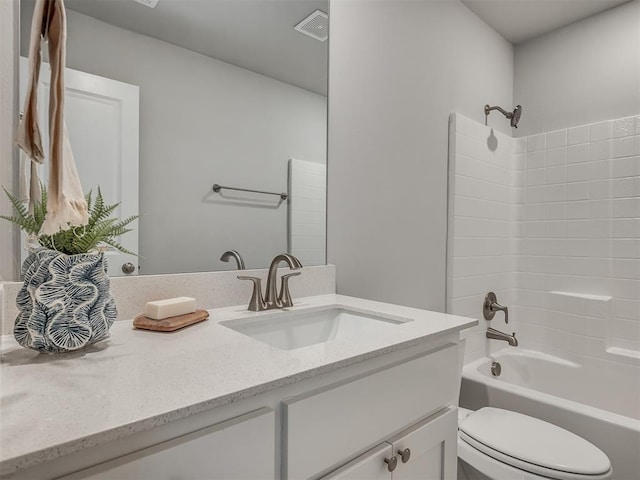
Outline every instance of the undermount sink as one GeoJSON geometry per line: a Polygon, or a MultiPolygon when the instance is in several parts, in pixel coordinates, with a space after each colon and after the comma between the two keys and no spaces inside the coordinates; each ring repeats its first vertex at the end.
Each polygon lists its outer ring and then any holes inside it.
{"type": "Polygon", "coordinates": [[[235,331],[282,350],[292,350],[316,344],[328,342],[335,340],[359,338],[373,335],[382,334],[395,326],[411,321],[411,319],[377,314],[352,310],[341,307],[330,307],[321,310],[305,311],[278,311],[256,317],[223,321],[220,324],[235,331]]]}

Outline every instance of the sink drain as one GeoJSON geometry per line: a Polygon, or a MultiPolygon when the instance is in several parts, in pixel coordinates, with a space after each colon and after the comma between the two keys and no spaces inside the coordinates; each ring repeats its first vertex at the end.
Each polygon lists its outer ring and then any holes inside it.
{"type": "Polygon", "coordinates": [[[500,363],[494,361],[491,365],[491,372],[493,376],[500,376],[501,372],[501,367],[500,363]]]}

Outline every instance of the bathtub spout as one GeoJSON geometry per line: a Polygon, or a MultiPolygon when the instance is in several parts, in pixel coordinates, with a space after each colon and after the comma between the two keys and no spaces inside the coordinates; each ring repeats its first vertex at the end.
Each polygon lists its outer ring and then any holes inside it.
{"type": "Polygon", "coordinates": [[[488,328],[486,332],[486,337],[490,339],[494,339],[506,341],[510,346],[518,346],[518,341],[514,332],[510,335],[492,328],[488,328]]]}

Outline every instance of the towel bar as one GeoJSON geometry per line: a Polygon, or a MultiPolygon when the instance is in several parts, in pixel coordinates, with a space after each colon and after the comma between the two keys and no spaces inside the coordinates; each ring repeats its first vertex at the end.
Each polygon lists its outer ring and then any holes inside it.
{"type": "Polygon", "coordinates": [[[240,188],[218,185],[220,184],[213,184],[213,192],[218,192],[223,189],[248,192],[279,196],[282,200],[286,200],[288,197],[288,193],[281,192],[283,193],[270,192],[258,190],[240,188]]]}

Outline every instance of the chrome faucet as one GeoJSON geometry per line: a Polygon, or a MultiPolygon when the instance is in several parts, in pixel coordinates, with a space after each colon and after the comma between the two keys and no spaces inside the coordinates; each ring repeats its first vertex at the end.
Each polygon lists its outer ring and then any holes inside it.
{"type": "Polygon", "coordinates": [[[301,269],[302,265],[298,259],[294,256],[289,254],[279,254],[272,261],[268,272],[265,296],[262,295],[261,278],[248,276],[238,276],[237,278],[243,280],[248,280],[253,282],[253,290],[248,309],[252,311],[261,311],[279,308],[292,307],[293,303],[289,289],[288,281],[293,276],[300,275],[301,272],[295,272],[281,276],[281,285],[279,294],[278,295],[276,281],[278,265],[282,262],[286,262],[290,269],[295,270],[301,269]]]}
{"type": "Polygon", "coordinates": [[[220,259],[221,261],[228,262],[230,258],[234,258],[237,264],[238,270],[245,270],[245,264],[243,258],[237,250],[231,250],[224,252],[220,259]]]}
{"type": "Polygon", "coordinates": [[[518,341],[514,332],[510,335],[492,328],[488,328],[486,332],[486,337],[490,339],[494,339],[506,341],[509,345],[514,347],[518,346],[518,341]]]}

